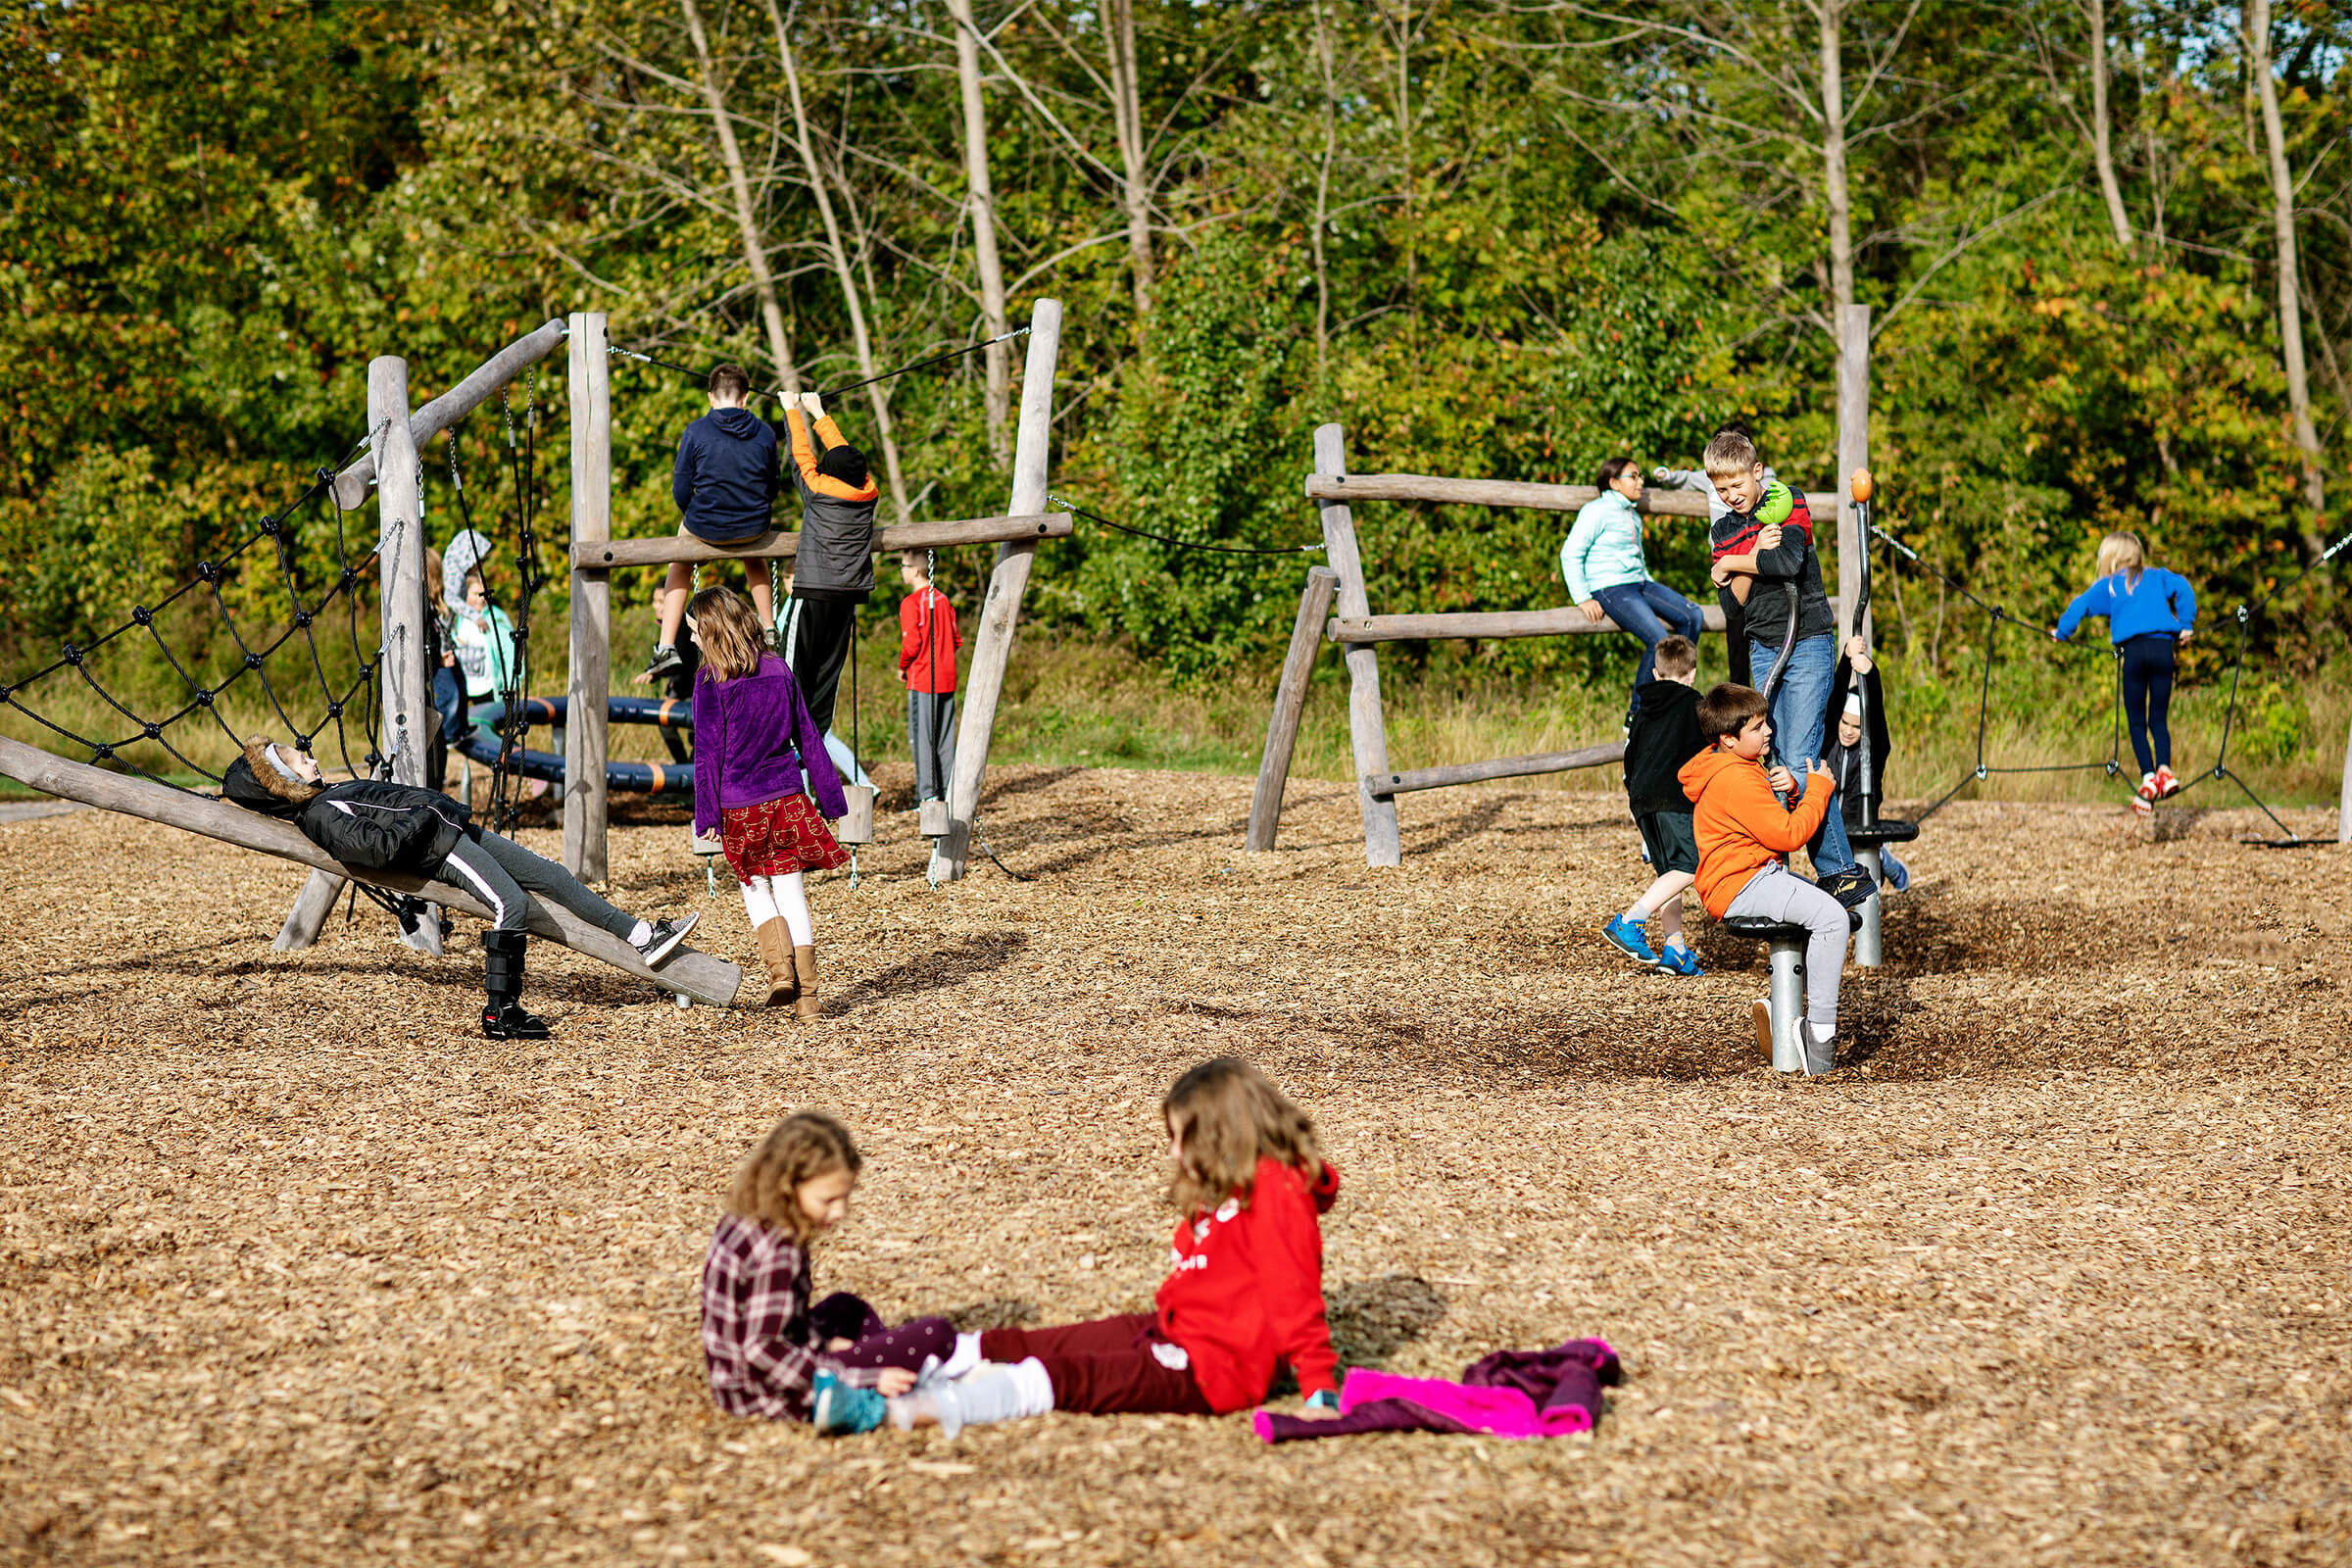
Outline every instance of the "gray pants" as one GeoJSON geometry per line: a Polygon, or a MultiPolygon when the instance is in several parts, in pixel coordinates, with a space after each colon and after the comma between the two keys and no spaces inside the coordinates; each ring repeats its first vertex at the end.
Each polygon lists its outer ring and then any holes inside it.
{"type": "Polygon", "coordinates": [[[934,694],[908,690],[908,732],[915,769],[915,793],[917,801],[946,798],[952,777],[956,697],[953,693],[934,694]]]}
{"type": "Polygon", "coordinates": [[[1819,1036],[1836,1033],[1840,977],[1849,934],[1848,913],[1836,898],[1774,862],[1757,872],[1737,894],[1726,910],[1728,916],[1756,917],[1810,927],[1805,960],[1807,1019],[1819,1036]]]}
{"type": "Polygon", "coordinates": [[[541,895],[560,906],[626,941],[637,921],[593,893],[560,865],[538,856],[510,839],[484,831],[478,840],[462,835],[436,878],[472,894],[491,907],[495,929],[524,930],[532,894],[541,895]]]}

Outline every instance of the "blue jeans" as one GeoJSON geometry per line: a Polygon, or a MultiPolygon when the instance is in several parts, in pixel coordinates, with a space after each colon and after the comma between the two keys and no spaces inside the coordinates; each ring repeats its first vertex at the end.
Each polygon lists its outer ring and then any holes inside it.
{"type": "MultiPolygon", "coordinates": [[[[1836,668],[1836,642],[1825,635],[1798,639],[1774,697],[1768,719],[1774,733],[1774,751],[1800,780],[1800,794],[1808,760],[1821,757],[1829,698],[1836,668]]],[[[1817,876],[1825,877],[1852,868],[1855,862],[1840,809],[1833,806],[1808,848],[1817,876]]],[[[1751,671],[1760,681],[1771,670],[1780,651],[1751,638],[1750,649],[1751,671]]]]}
{"type": "Polygon", "coordinates": [[[434,670],[432,681],[432,702],[440,719],[440,737],[445,745],[456,746],[465,732],[468,709],[464,687],[462,671],[456,667],[444,666],[434,670]]]}
{"type": "Polygon", "coordinates": [[[2143,775],[2153,772],[2159,764],[2169,766],[2172,750],[2169,728],[2169,705],[2174,683],[2178,642],[2171,633],[2137,635],[2122,644],[2121,696],[2135,759],[2143,775]]]}
{"type": "Polygon", "coordinates": [[[1665,585],[1652,581],[1620,584],[1594,590],[1593,596],[1617,626],[1639,638],[1644,646],[1635,680],[1636,688],[1653,679],[1656,644],[1672,633],[1696,641],[1703,625],[1700,608],[1665,585]]]}

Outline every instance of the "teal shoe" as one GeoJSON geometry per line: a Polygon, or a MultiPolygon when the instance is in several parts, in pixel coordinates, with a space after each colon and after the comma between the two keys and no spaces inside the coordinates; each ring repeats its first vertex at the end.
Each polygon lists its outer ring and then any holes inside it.
{"type": "Polygon", "coordinates": [[[1657,954],[1648,946],[1643,927],[1636,924],[1621,914],[1612,918],[1600,931],[1605,940],[1625,954],[1645,965],[1656,965],[1659,961],[1657,954]]]}
{"type": "Polygon", "coordinates": [[[842,1385],[833,1371],[819,1372],[814,1384],[811,1424],[820,1435],[835,1436],[868,1433],[879,1427],[887,1416],[887,1402],[878,1392],[842,1385]]]}
{"type": "Polygon", "coordinates": [[[1693,950],[1669,943],[1661,947],[1658,967],[1665,972],[1684,977],[1698,977],[1704,974],[1693,950]]]}

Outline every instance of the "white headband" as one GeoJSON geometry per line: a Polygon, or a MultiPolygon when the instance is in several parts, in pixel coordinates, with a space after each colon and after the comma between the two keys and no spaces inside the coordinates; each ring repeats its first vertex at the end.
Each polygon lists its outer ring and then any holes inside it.
{"type": "Polygon", "coordinates": [[[265,758],[275,772],[288,781],[300,784],[308,782],[279,757],[276,743],[271,743],[265,747],[265,758]]]}

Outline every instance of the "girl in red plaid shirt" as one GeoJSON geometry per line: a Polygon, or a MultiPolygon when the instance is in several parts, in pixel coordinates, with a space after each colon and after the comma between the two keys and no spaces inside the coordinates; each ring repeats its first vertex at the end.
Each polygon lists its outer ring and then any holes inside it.
{"type": "Polygon", "coordinates": [[[714,1402],[729,1414],[808,1421],[827,1434],[869,1431],[891,1418],[900,1429],[937,1424],[952,1436],[963,1426],[1029,1414],[1006,1369],[979,1365],[978,1335],[959,1336],[946,1317],[918,1318],[890,1329],[862,1298],[841,1292],[813,1301],[809,1250],[817,1236],[844,1220],[863,1161],[843,1124],[819,1112],[786,1116],[756,1148],[737,1175],[711,1242],[703,1277],[703,1336],[714,1402]]]}

